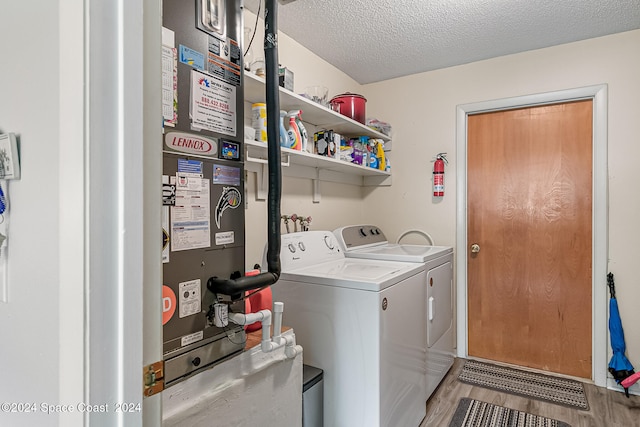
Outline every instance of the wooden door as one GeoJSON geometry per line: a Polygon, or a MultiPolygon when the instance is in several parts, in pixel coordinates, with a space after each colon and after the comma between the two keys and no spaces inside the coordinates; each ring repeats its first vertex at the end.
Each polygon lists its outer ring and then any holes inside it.
{"type": "Polygon", "coordinates": [[[592,376],[592,100],[573,102],[472,115],[468,117],[468,203],[467,207],[468,255],[468,351],[471,356],[585,378],[592,376]],[[473,244],[480,246],[477,254],[470,251],[473,244]]]}

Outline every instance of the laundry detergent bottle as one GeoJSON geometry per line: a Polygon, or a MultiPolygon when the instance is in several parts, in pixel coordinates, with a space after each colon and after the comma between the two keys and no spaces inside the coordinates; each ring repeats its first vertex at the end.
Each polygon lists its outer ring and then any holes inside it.
{"type": "Polygon", "coordinates": [[[300,133],[298,127],[296,123],[296,116],[299,110],[293,110],[287,114],[289,121],[289,128],[287,132],[288,137],[289,141],[289,148],[296,150],[301,150],[301,138],[300,133]]]}
{"type": "Polygon", "coordinates": [[[297,125],[300,136],[301,144],[301,151],[308,151],[308,134],[306,129],[301,119],[302,110],[294,110],[289,113],[296,113],[295,117],[296,121],[296,125],[297,125]]]}

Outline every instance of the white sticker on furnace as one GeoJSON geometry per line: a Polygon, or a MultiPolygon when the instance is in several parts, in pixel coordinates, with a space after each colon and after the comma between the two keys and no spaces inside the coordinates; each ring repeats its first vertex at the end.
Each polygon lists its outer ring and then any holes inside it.
{"type": "Polygon", "coordinates": [[[179,283],[179,317],[183,318],[190,315],[196,314],[201,312],[201,283],[200,279],[198,279],[185,282],[179,283]]]}
{"type": "Polygon", "coordinates": [[[203,331],[200,331],[193,334],[187,335],[182,337],[181,340],[181,346],[185,346],[203,339],[203,331]]]}
{"type": "Polygon", "coordinates": [[[233,230],[228,232],[215,233],[215,244],[218,245],[233,244],[235,240],[234,234],[233,230]]]}

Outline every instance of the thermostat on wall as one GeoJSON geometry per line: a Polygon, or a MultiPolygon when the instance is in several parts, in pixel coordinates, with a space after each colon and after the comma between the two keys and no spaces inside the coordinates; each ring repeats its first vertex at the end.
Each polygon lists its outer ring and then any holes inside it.
{"type": "Polygon", "coordinates": [[[9,133],[0,135],[0,179],[20,179],[20,169],[16,138],[13,133],[9,133]]]}
{"type": "Polygon", "coordinates": [[[240,144],[231,141],[223,140],[221,142],[221,149],[220,158],[230,160],[239,160],[240,156],[240,144]]]}

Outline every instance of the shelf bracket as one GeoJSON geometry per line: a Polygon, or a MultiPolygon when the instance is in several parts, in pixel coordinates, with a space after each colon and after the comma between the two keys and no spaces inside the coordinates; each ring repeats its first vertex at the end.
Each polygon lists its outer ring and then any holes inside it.
{"type": "MultiPolygon", "coordinates": [[[[268,161],[267,159],[251,157],[247,149],[245,157],[247,165],[252,163],[257,165],[257,171],[254,167],[250,168],[256,172],[256,184],[257,190],[256,199],[260,201],[266,200],[268,196],[268,161]]],[[[285,168],[290,166],[291,162],[290,156],[286,155],[286,161],[281,161],[281,167],[285,168]]]]}
{"type": "Polygon", "coordinates": [[[320,203],[321,199],[320,184],[320,172],[319,168],[315,168],[315,178],[312,180],[313,184],[313,203],[320,203]]]}
{"type": "Polygon", "coordinates": [[[386,186],[391,186],[392,184],[392,178],[389,174],[389,176],[372,176],[364,177],[363,180],[363,186],[373,186],[377,187],[386,186]]]}
{"type": "MultiPolygon", "coordinates": [[[[246,161],[249,162],[261,163],[262,164],[268,165],[268,159],[256,158],[250,156],[248,152],[246,154],[246,161]]],[[[288,154],[285,162],[281,161],[281,167],[289,167],[291,162],[290,157],[288,154]]]]}
{"type": "Polygon", "coordinates": [[[256,173],[257,185],[257,200],[263,201],[267,199],[268,193],[268,165],[265,164],[261,164],[260,172],[256,173]]]}

